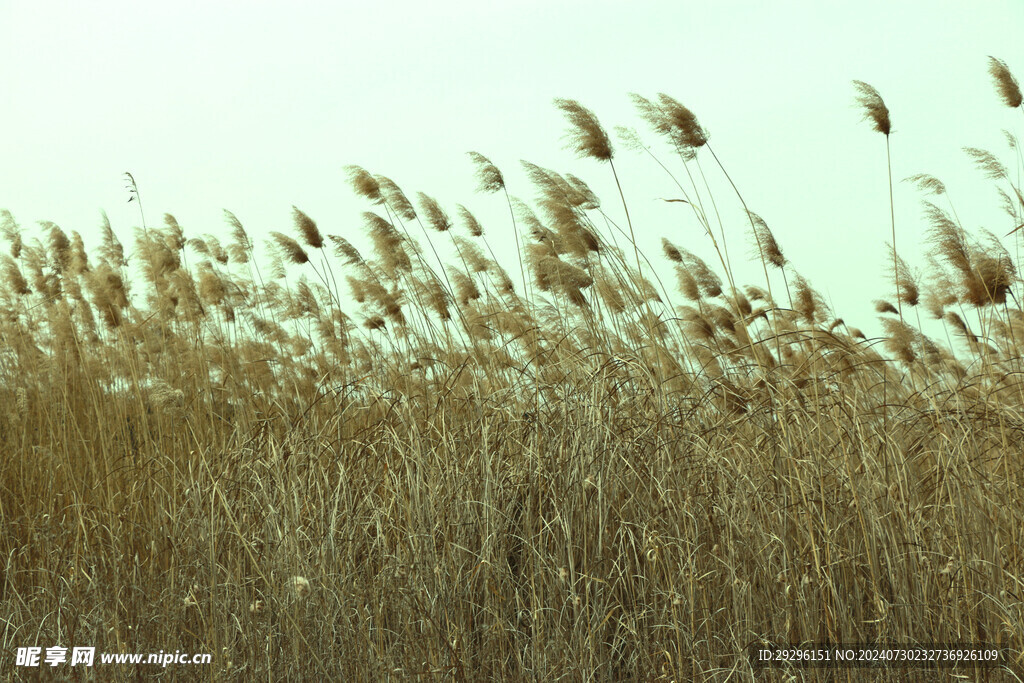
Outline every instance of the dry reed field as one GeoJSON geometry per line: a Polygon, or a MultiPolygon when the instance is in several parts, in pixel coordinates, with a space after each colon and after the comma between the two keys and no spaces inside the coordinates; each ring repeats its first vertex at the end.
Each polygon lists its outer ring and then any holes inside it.
{"type": "MultiPolygon", "coordinates": [[[[834,315],[819,292],[791,266],[770,228],[746,203],[695,114],[674,98],[633,95],[641,126],[612,134],[578,101],[558,100],[572,150],[619,184],[618,155],[637,153],[666,172],[679,190],[670,200],[704,229],[685,238],[665,233],[661,255],[637,248],[628,192],[600,199],[577,177],[523,162],[532,187],[513,188],[486,156],[469,154],[483,198],[502,206],[507,224],[483,226],[464,206],[448,210],[427,194],[408,195],[387,177],[349,166],[350,187],[366,202],[364,250],[295,208],[293,229],[257,245],[232,213],[221,235],[190,235],[168,214],[160,226],[142,221],[127,248],[107,222],[97,246],[49,222],[28,230],[3,213],[0,299],[0,608],[4,678],[48,679],[50,670],[14,667],[18,646],[93,646],[99,651],[212,653],[213,664],[58,669],[67,680],[190,679],[219,680],[1021,680],[1024,630],[1024,316],[1019,296],[1021,231],[998,236],[966,230],[941,179],[914,175],[924,208],[924,225],[885,224],[865,239],[889,243],[890,298],[876,303],[885,335],[872,339],[834,315]],[[1011,657],[1001,669],[753,669],[746,653],[751,644],[990,643],[1011,657]],[[761,281],[735,282],[732,256],[753,248],[761,281]],[[492,235],[515,235],[519,252],[496,258],[492,235]],[[897,249],[912,242],[927,245],[926,263],[910,264],[897,249]],[[724,177],[735,193],[711,197],[704,174],[724,177]],[[718,260],[706,264],[685,241],[710,243],[718,260]],[[749,221],[727,225],[717,215],[732,202],[749,221]]],[[[1006,150],[966,150],[994,186],[1013,227],[1024,222],[1021,149],[1009,131],[1006,150]]],[[[887,174],[890,111],[875,88],[858,80],[850,94],[872,128],[879,174],[887,174]]],[[[1017,82],[1003,61],[989,60],[999,102],[1024,112],[1017,82]]],[[[145,197],[128,175],[131,196],[142,208],[145,197]]]]}

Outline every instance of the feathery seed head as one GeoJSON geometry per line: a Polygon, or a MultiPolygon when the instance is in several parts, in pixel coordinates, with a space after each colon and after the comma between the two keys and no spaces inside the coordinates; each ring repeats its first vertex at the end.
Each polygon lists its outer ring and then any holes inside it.
{"type": "Polygon", "coordinates": [[[423,192],[419,192],[418,195],[420,206],[426,221],[433,229],[439,232],[446,232],[452,227],[452,223],[449,217],[436,200],[423,192]]]}
{"type": "Polygon", "coordinates": [[[876,312],[882,314],[898,314],[898,309],[890,302],[883,300],[876,300],[874,303],[876,312]]]}
{"type": "Polygon", "coordinates": [[[191,238],[187,240],[187,245],[193,249],[197,253],[203,256],[210,256],[209,247],[204,239],[196,237],[197,238],[191,238]]]}
{"type": "Polygon", "coordinates": [[[31,291],[26,280],[14,259],[5,254],[2,257],[2,277],[3,281],[12,293],[18,295],[25,295],[30,293],[31,291]]]}
{"type": "MultiPolygon", "coordinates": [[[[722,281],[710,268],[703,259],[683,248],[677,247],[683,259],[683,266],[689,274],[696,282],[705,295],[712,298],[722,295],[722,281]]],[[[681,280],[684,288],[684,294],[689,295],[686,290],[688,285],[681,280]]]]}
{"type": "Polygon", "coordinates": [[[616,126],[615,130],[620,142],[628,149],[632,151],[643,151],[646,147],[639,135],[638,131],[634,128],[622,126],[616,126]]]}
{"type": "Polygon", "coordinates": [[[342,259],[345,265],[363,264],[363,260],[359,252],[348,240],[336,235],[328,235],[328,239],[330,239],[334,245],[334,251],[337,256],[342,259]]]}
{"type": "Polygon", "coordinates": [[[683,258],[678,248],[665,238],[662,238],[662,244],[663,250],[667,258],[672,262],[681,263],[683,262],[683,258]]]}
{"type": "Polygon", "coordinates": [[[279,232],[271,232],[270,234],[282,259],[294,264],[303,264],[310,261],[308,254],[297,241],[279,232]]]}
{"type": "Polygon", "coordinates": [[[48,222],[43,224],[48,229],[51,255],[62,272],[66,269],[70,262],[71,256],[71,243],[66,234],[57,225],[48,222]]]}
{"type": "Polygon", "coordinates": [[[471,212],[464,206],[460,204],[458,206],[458,211],[461,219],[465,223],[470,234],[474,237],[479,237],[483,235],[483,229],[479,222],[471,212]]]}
{"type": "Polygon", "coordinates": [[[756,243],[760,253],[767,262],[780,269],[786,265],[787,260],[783,253],[772,232],[764,220],[758,214],[749,211],[748,213],[754,226],[754,234],[756,243]]]}
{"type": "Polygon", "coordinates": [[[369,234],[374,243],[374,248],[382,260],[385,268],[392,275],[400,270],[407,271],[411,270],[411,261],[405,250],[403,237],[392,224],[373,212],[364,212],[363,216],[367,223],[369,234]]]}
{"type": "Polygon", "coordinates": [[[238,218],[231,212],[225,209],[223,211],[225,219],[231,227],[231,236],[232,240],[227,249],[231,260],[236,263],[243,264],[248,263],[253,246],[251,241],[238,218]]]}
{"type": "Polygon", "coordinates": [[[599,208],[601,204],[600,200],[585,182],[573,174],[566,174],[565,179],[573,191],[571,199],[574,206],[579,209],[588,210],[599,208]]]}
{"type": "Polygon", "coordinates": [[[591,158],[601,161],[610,161],[613,156],[613,149],[609,136],[593,112],[574,100],[561,98],[555,98],[555,104],[566,116],[570,124],[570,128],[566,134],[571,146],[580,158],[591,158]]]}
{"type": "Polygon", "coordinates": [[[893,284],[897,285],[896,275],[898,275],[898,297],[901,302],[910,306],[916,306],[919,302],[920,292],[917,275],[903,259],[897,255],[890,244],[890,255],[896,264],[896,272],[891,274],[893,277],[893,284]]]}
{"type": "Polygon", "coordinates": [[[914,348],[919,333],[904,322],[895,318],[885,318],[882,322],[888,337],[885,342],[885,347],[904,363],[909,364],[913,363],[917,360],[918,355],[914,348]]]}
{"type": "Polygon", "coordinates": [[[916,185],[920,190],[938,195],[946,193],[946,187],[939,179],[927,174],[919,173],[904,179],[904,182],[910,182],[916,185]]]}
{"type": "Polygon", "coordinates": [[[809,282],[802,276],[798,274],[795,278],[795,291],[793,307],[803,318],[809,324],[820,324],[828,316],[829,310],[824,300],[818,292],[812,288],[809,282]]]}
{"type": "MultiPolygon", "coordinates": [[[[708,143],[708,135],[699,122],[694,113],[678,101],[664,93],[660,93],[656,103],[634,92],[631,97],[641,116],[657,133],[668,140],[682,157],[685,162],[695,158],[698,149],[708,143]]],[[[633,140],[630,134],[625,134],[632,145],[641,144],[639,139],[633,140]]]]}
{"type": "Polygon", "coordinates": [[[374,204],[380,204],[385,201],[379,182],[373,175],[358,165],[350,165],[345,167],[348,177],[350,183],[357,194],[369,200],[374,204]]]}
{"type": "Polygon", "coordinates": [[[945,316],[945,320],[949,322],[954,327],[956,332],[967,339],[970,342],[977,342],[977,336],[973,334],[962,318],[955,311],[948,311],[945,316]]]}
{"type": "Polygon", "coordinates": [[[1005,303],[1009,290],[1016,279],[1016,269],[1012,261],[1004,256],[994,256],[988,253],[979,252],[975,256],[975,264],[973,277],[965,278],[966,296],[968,302],[976,306],[983,306],[989,304],[1001,304],[1005,303]]]}
{"type": "Polygon", "coordinates": [[[505,183],[502,172],[486,157],[476,152],[472,151],[467,153],[477,168],[476,175],[479,184],[477,188],[481,191],[490,193],[499,191],[505,189],[505,183]]]}
{"type": "Polygon", "coordinates": [[[985,175],[989,179],[1000,180],[1008,177],[1007,169],[998,159],[994,154],[983,149],[968,147],[963,147],[965,153],[974,160],[975,164],[985,175]]]}
{"type": "Polygon", "coordinates": [[[380,175],[374,177],[378,183],[381,193],[385,200],[386,205],[393,211],[403,220],[411,221],[415,219],[417,215],[413,205],[401,189],[389,178],[380,175]]]}
{"type": "Polygon", "coordinates": [[[864,110],[863,119],[871,121],[875,130],[889,136],[891,132],[891,123],[889,111],[880,95],[874,87],[862,81],[854,80],[853,83],[858,92],[857,102],[864,110]]]}
{"type": "Polygon", "coordinates": [[[471,271],[475,273],[482,273],[488,271],[492,264],[486,257],[480,247],[475,243],[461,236],[454,236],[453,241],[459,254],[466,263],[471,271]]]}
{"type": "Polygon", "coordinates": [[[1024,99],[1018,82],[1004,61],[990,56],[989,59],[989,71],[995,83],[997,91],[1006,105],[1012,108],[1020,107],[1024,99]]]}
{"type": "Polygon", "coordinates": [[[664,93],[659,93],[659,105],[664,114],[673,134],[680,146],[686,149],[695,150],[707,144],[708,140],[708,135],[706,131],[700,124],[695,114],[681,103],[664,93]]]}
{"type": "Polygon", "coordinates": [[[481,295],[480,291],[473,279],[461,270],[456,268],[449,268],[451,274],[455,291],[457,301],[466,306],[470,301],[479,299],[481,295]]]}
{"type": "Polygon", "coordinates": [[[679,286],[680,290],[686,298],[692,301],[699,301],[702,296],[697,281],[691,272],[684,265],[680,264],[676,266],[676,271],[679,282],[679,286]]]}
{"type": "Polygon", "coordinates": [[[7,210],[0,210],[0,235],[11,242],[10,255],[16,259],[20,256],[22,247],[21,228],[14,219],[12,214],[7,210]]]}
{"type": "Polygon", "coordinates": [[[418,278],[413,278],[413,285],[418,297],[425,301],[427,307],[437,313],[441,320],[451,320],[451,315],[449,308],[449,299],[443,287],[437,278],[430,278],[425,280],[418,278]]]}
{"type": "Polygon", "coordinates": [[[306,214],[293,205],[292,210],[293,218],[297,228],[305,243],[310,247],[317,249],[323,248],[324,244],[324,240],[315,222],[306,214]]]}

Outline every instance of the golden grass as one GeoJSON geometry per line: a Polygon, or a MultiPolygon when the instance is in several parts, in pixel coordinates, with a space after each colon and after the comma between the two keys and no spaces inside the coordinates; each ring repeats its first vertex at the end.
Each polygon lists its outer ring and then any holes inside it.
{"type": "MultiPolygon", "coordinates": [[[[213,668],[174,671],[178,677],[226,680],[540,679],[667,680],[750,679],[746,647],[765,642],[992,643],[1022,657],[1024,549],[1024,314],[1015,298],[1020,265],[996,237],[968,235],[950,210],[925,202],[929,262],[923,276],[891,249],[895,303],[878,301],[885,337],[871,340],[835,316],[811,283],[794,270],[768,225],[742,203],[765,271],[766,287],[737,285],[708,215],[718,213],[696,163],[711,147],[693,112],[671,97],[633,99],[676,160],[652,159],[690,179],[677,185],[721,258],[720,273],[667,235],[661,244],[680,286],[670,292],[646,257],[581,179],[527,164],[538,197],[534,208],[507,194],[506,176],[481,154],[471,153],[482,192],[505,193],[509,225],[485,227],[463,206],[454,222],[437,200],[419,193],[419,211],[393,181],[355,166],[346,169],[355,192],[374,207],[363,216],[372,256],[294,208],[295,237],[273,232],[265,263],[238,218],[226,212],[227,234],[187,237],[174,219],[138,229],[130,257],[104,217],[101,246],[90,256],[80,236],[48,223],[32,236],[4,212],[0,231],[9,248],[0,265],[0,394],[7,408],[0,422],[0,548],[5,651],[31,645],[96,646],[100,652],[213,652],[213,668]],[[447,232],[456,256],[440,274],[428,266],[405,224],[419,221],[426,240],[447,232]],[[484,237],[512,229],[523,279],[514,283],[484,237]],[[787,302],[772,295],[771,275],[784,277],[787,302]],[[932,328],[899,313],[924,307],[932,328]],[[945,328],[945,344],[925,333],[945,328]]],[[[599,161],[612,161],[612,144],[593,111],[561,99],[575,150],[599,161]]],[[[994,154],[974,149],[968,153],[1001,188],[1015,226],[1024,210],[1019,187],[994,154]]],[[[863,105],[878,131],[889,135],[888,110],[871,87],[858,83],[863,105]]],[[[1005,103],[1020,105],[1008,68],[995,59],[990,66],[1005,103]]],[[[940,180],[921,174],[909,179],[925,192],[949,198],[940,180]]],[[[142,668],[98,671],[105,681],[149,674],[142,668]]],[[[936,671],[892,671],[901,680],[931,680],[936,671]]],[[[808,679],[832,679],[826,670],[805,670],[808,679]]],[[[7,655],[0,676],[14,675],[7,655]]]]}

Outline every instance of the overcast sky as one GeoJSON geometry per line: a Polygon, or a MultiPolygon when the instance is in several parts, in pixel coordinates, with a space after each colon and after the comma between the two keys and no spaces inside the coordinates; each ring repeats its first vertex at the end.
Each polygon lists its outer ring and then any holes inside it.
{"type": "MultiPolygon", "coordinates": [[[[261,240],[271,230],[291,231],[292,204],[314,217],[324,232],[341,234],[364,246],[360,213],[370,207],[351,193],[342,167],[352,163],[391,177],[412,197],[419,190],[437,197],[454,216],[457,201],[477,212],[493,244],[513,244],[506,209],[497,197],[477,194],[467,150],[480,151],[507,173],[510,192],[529,200],[534,195],[520,171],[519,159],[579,175],[596,189],[613,217],[622,214],[607,165],[576,159],[564,146],[564,121],[551,99],[572,97],[595,111],[609,131],[619,124],[643,128],[627,95],[669,93],[695,111],[751,209],[764,217],[797,270],[829,296],[850,323],[874,329],[870,300],[892,291],[883,274],[890,229],[884,138],[860,120],[851,79],[875,85],[892,112],[893,176],[929,172],[947,182],[965,226],[1005,234],[1012,226],[999,209],[993,186],[974,170],[961,147],[989,148],[1012,165],[1001,129],[1024,133],[1024,117],[1000,104],[987,72],[987,55],[996,55],[1024,78],[1024,2],[1012,1],[717,2],[300,2],[68,2],[0,0],[0,205],[34,233],[36,221],[49,220],[95,244],[102,209],[126,243],[140,218],[124,189],[123,172],[135,174],[150,224],[172,212],[189,236],[225,233],[221,209],[228,208],[261,240]]],[[[711,259],[708,240],[680,205],[656,201],[679,194],[650,161],[619,147],[617,160],[642,247],[659,262],[662,235],[711,259]]],[[[924,229],[917,193],[903,182],[896,187],[899,250],[915,263],[924,229]]],[[[735,262],[752,249],[738,201],[713,179],[735,262]]],[[[759,284],[758,267],[741,269],[741,282],[759,284]]]]}

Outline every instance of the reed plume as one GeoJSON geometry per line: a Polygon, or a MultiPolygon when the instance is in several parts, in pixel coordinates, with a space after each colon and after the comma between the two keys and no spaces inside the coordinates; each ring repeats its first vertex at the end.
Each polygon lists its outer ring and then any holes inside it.
{"type": "Polygon", "coordinates": [[[999,95],[1007,106],[1013,108],[1021,107],[1024,98],[1017,80],[1003,60],[989,56],[989,72],[992,77],[999,95]]]}
{"type": "Polygon", "coordinates": [[[349,182],[353,188],[357,195],[361,196],[368,200],[375,205],[385,203],[385,198],[379,180],[363,168],[357,165],[350,165],[345,167],[348,177],[349,182]]]}
{"type": "Polygon", "coordinates": [[[322,249],[325,243],[323,237],[314,221],[306,214],[293,205],[292,210],[293,219],[297,229],[306,245],[315,249],[322,249]]]}
{"type": "Polygon", "coordinates": [[[607,133],[593,112],[574,100],[561,98],[555,98],[555,105],[564,113],[570,124],[567,136],[571,147],[580,158],[592,158],[599,161],[611,161],[613,157],[613,147],[607,133]]]}
{"type": "MultiPolygon", "coordinates": [[[[863,81],[853,80],[855,88],[859,93],[857,101],[863,110],[863,119],[871,122],[874,130],[885,135],[886,145],[890,203],[892,243],[894,258],[896,253],[896,241],[895,218],[890,141],[891,127],[890,113],[882,98],[875,88],[863,81]]],[[[893,269],[897,292],[897,304],[901,321],[903,320],[902,307],[903,298],[898,263],[894,260],[893,269]]]]}
{"type": "Polygon", "coordinates": [[[418,194],[420,204],[421,212],[428,225],[438,232],[446,232],[452,228],[453,224],[448,215],[434,198],[420,191],[418,194]]]}
{"type": "Polygon", "coordinates": [[[377,181],[380,193],[386,202],[383,202],[403,220],[410,221],[415,220],[417,216],[415,209],[410,201],[402,190],[390,178],[383,176],[374,176],[374,179],[377,181]]]}
{"type": "Polygon", "coordinates": [[[916,185],[920,190],[937,195],[941,195],[946,193],[946,186],[942,181],[935,177],[928,174],[921,173],[905,178],[903,182],[910,182],[916,185]]]}
{"type": "Polygon", "coordinates": [[[3,209],[0,213],[0,234],[11,243],[9,254],[15,259],[19,258],[22,247],[21,229],[10,212],[3,209]]]}
{"type": "Polygon", "coordinates": [[[897,270],[901,287],[898,291],[898,295],[903,303],[913,307],[918,305],[920,296],[920,289],[917,276],[906,262],[894,252],[896,250],[889,245],[892,252],[892,257],[897,266],[897,270]]]}
{"type": "Polygon", "coordinates": [[[476,175],[478,182],[478,187],[481,192],[491,193],[501,191],[505,189],[505,181],[502,173],[488,158],[474,151],[469,151],[468,155],[476,167],[476,175]]]}
{"type": "Polygon", "coordinates": [[[760,252],[769,263],[777,268],[782,269],[786,265],[787,260],[773,234],[764,219],[755,213],[750,212],[750,217],[753,221],[755,226],[754,233],[756,244],[760,252]]]}
{"type": "Polygon", "coordinates": [[[862,107],[864,120],[870,121],[874,130],[883,134],[887,137],[891,134],[891,122],[889,110],[877,90],[866,82],[853,80],[855,88],[859,93],[857,100],[858,104],[862,107]]]}
{"type": "Polygon", "coordinates": [[[228,245],[227,250],[231,261],[240,264],[247,264],[250,259],[250,255],[253,249],[253,244],[239,219],[230,211],[224,210],[224,217],[231,229],[231,241],[228,245]]]}
{"type": "Polygon", "coordinates": [[[308,263],[310,259],[308,254],[297,241],[280,232],[272,231],[270,235],[279,255],[288,262],[294,264],[303,264],[308,263]]]}

